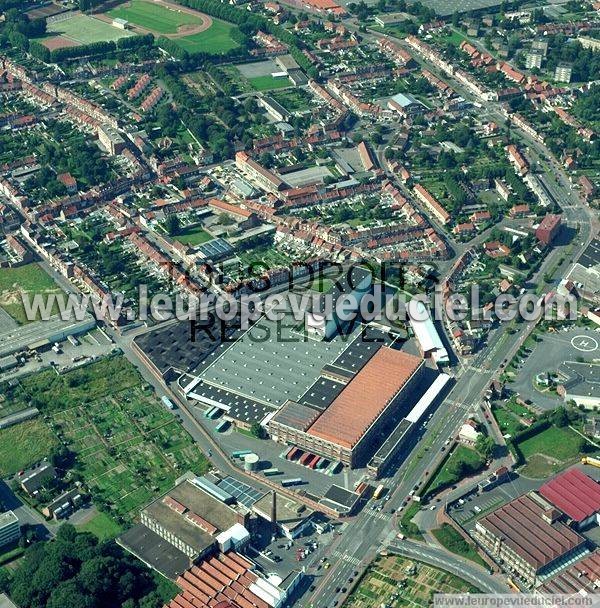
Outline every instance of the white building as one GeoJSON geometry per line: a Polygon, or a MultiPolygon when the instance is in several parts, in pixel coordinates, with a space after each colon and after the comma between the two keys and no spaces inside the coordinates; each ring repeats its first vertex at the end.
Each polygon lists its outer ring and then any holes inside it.
{"type": "Polygon", "coordinates": [[[0,548],[11,544],[17,541],[21,536],[19,520],[13,511],[8,511],[0,514],[0,548]]]}
{"type": "Polygon", "coordinates": [[[407,304],[407,310],[409,317],[409,321],[424,357],[430,357],[437,364],[445,364],[449,362],[449,358],[448,353],[437,331],[429,313],[423,302],[419,300],[413,299],[407,304]]]}

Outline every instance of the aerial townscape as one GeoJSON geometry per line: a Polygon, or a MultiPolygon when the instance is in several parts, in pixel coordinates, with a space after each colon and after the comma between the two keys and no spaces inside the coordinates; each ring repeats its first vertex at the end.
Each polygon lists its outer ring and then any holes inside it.
{"type": "Polygon", "coordinates": [[[0,608],[380,608],[444,606],[454,598],[597,597],[600,589],[600,1],[586,0],[0,0],[0,608]]]}

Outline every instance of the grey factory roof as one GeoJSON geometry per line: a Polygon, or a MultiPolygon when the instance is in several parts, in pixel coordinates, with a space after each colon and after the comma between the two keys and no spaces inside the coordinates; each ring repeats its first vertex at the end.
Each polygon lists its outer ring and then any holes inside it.
{"type": "MultiPolygon", "coordinates": [[[[336,337],[328,342],[309,339],[297,331],[291,319],[280,322],[263,319],[245,333],[242,337],[210,365],[200,376],[204,382],[227,390],[250,399],[279,408],[287,399],[296,400],[315,382],[324,366],[337,358],[347,348],[347,337],[336,337]]],[[[358,333],[358,326],[354,331],[358,333]]]]}
{"type": "Polygon", "coordinates": [[[361,497],[356,493],[334,484],[326,492],[321,501],[322,503],[330,505],[337,510],[340,511],[350,512],[361,497]]]}
{"type": "Polygon", "coordinates": [[[117,538],[117,543],[136,556],[142,561],[168,578],[173,580],[190,567],[190,560],[184,553],[142,524],[136,524],[117,538]]]}
{"type": "Polygon", "coordinates": [[[567,390],[568,394],[596,398],[600,398],[600,365],[592,363],[576,362],[564,362],[559,368],[559,374],[564,377],[562,383],[567,390]]]}
{"type": "Polygon", "coordinates": [[[215,350],[221,352],[230,346],[229,342],[221,342],[224,338],[233,335],[236,331],[232,328],[223,328],[217,319],[210,327],[202,328],[197,328],[193,342],[190,323],[186,321],[177,322],[134,338],[134,342],[146,355],[159,370],[163,373],[171,366],[182,371],[195,369],[215,350]]]}
{"type": "Polygon", "coordinates": [[[305,431],[312,425],[321,413],[321,411],[300,403],[293,401],[287,401],[284,405],[273,418],[272,421],[296,430],[305,431]]]}
{"type": "Polygon", "coordinates": [[[238,502],[248,508],[250,508],[266,494],[257,490],[251,486],[231,476],[227,476],[218,482],[217,483],[218,487],[234,497],[238,502]]]}
{"type": "Polygon", "coordinates": [[[331,379],[320,376],[315,382],[299,399],[298,402],[316,409],[321,410],[326,409],[343,389],[345,384],[341,382],[337,382],[331,379]]]}
{"type": "Polygon", "coordinates": [[[188,520],[184,514],[179,513],[168,505],[168,497],[183,505],[190,512],[200,516],[220,532],[227,530],[237,522],[237,508],[228,505],[214,497],[191,482],[186,480],[148,505],[143,511],[151,518],[160,523],[164,528],[190,546],[199,554],[214,543],[214,537],[188,520]]]}
{"type": "Polygon", "coordinates": [[[190,397],[209,405],[218,406],[219,404],[224,406],[228,416],[236,420],[250,424],[260,422],[269,414],[273,412],[275,406],[262,403],[242,396],[223,388],[207,384],[206,382],[200,381],[188,395],[190,397]]]}

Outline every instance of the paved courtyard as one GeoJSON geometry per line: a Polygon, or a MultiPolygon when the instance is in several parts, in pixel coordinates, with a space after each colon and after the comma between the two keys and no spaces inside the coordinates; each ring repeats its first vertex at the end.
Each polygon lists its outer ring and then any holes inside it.
{"type": "Polygon", "coordinates": [[[561,399],[553,393],[543,393],[534,388],[534,380],[536,375],[543,372],[555,372],[563,361],[576,361],[581,357],[585,362],[600,358],[600,333],[591,328],[574,327],[564,331],[545,334],[542,341],[536,343],[531,354],[525,358],[518,372],[515,381],[509,386],[514,390],[524,399],[530,399],[534,404],[542,409],[551,409],[562,403],[561,399]]]}

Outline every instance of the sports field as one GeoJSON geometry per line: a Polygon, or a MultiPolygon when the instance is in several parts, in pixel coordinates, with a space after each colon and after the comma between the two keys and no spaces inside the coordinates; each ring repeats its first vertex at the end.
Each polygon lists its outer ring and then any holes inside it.
{"type": "Polygon", "coordinates": [[[63,37],[68,40],[74,41],[81,44],[88,44],[106,41],[115,41],[119,39],[133,35],[132,33],[115,27],[108,23],[87,15],[80,14],[72,17],[66,20],[48,24],[47,29],[48,33],[63,37]]]}
{"type": "Polygon", "coordinates": [[[238,47],[239,45],[231,36],[232,31],[237,27],[229,23],[213,19],[211,26],[203,32],[175,39],[178,45],[189,53],[198,53],[223,54],[230,50],[238,47]]]}
{"type": "Polygon", "coordinates": [[[108,12],[109,17],[124,19],[138,26],[151,31],[163,34],[173,34],[178,32],[180,27],[188,25],[202,25],[203,19],[187,12],[169,8],[166,6],[143,0],[131,0],[117,7],[108,12]]]}
{"type": "Polygon", "coordinates": [[[231,35],[236,26],[226,22],[214,19],[205,14],[172,4],[165,0],[129,0],[106,13],[105,19],[121,18],[129,21],[132,26],[152,33],[157,36],[164,36],[173,40],[184,50],[190,53],[222,54],[239,46],[231,35]]]}
{"type": "Polygon", "coordinates": [[[290,81],[287,77],[274,77],[270,75],[260,76],[248,79],[251,85],[256,91],[264,91],[287,87],[291,87],[292,85],[290,81]]]}

